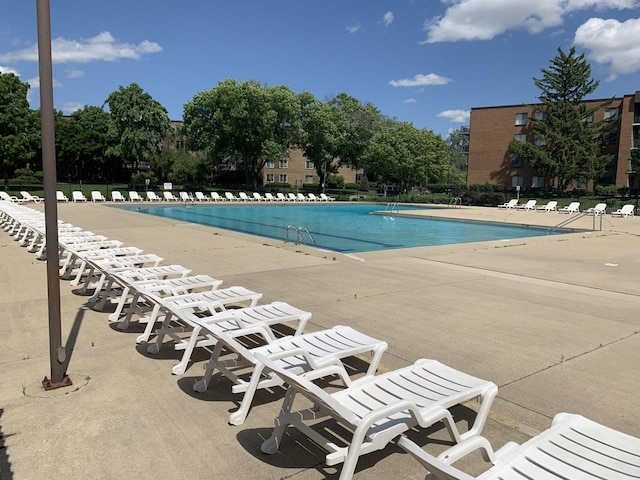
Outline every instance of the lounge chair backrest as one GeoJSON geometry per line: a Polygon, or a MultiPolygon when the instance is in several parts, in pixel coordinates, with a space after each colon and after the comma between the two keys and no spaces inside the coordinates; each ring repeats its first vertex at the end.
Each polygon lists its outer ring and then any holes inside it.
{"type": "Polygon", "coordinates": [[[182,191],[178,193],[181,201],[186,202],[190,201],[191,199],[189,195],[186,191],[182,191]]]}
{"type": "Polygon", "coordinates": [[[92,191],[91,193],[91,197],[92,201],[96,202],[97,201],[104,201],[105,199],[101,192],[99,191],[92,191]]]}
{"type": "Polygon", "coordinates": [[[207,199],[202,192],[198,191],[196,192],[195,193],[195,198],[199,201],[206,201],[207,199]]]}
{"type": "Polygon", "coordinates": [[[276,195],[277,200],[280,201],[285,201],[286,199],[286,198],[283,193],[279,192],[276,195]]]}
{"type": "Polygon", "coordinates": [[[546,206],[546,209],[549,210],[555,210],[557,207],[557,201],[549,201],[546,206]]]}
{"type": "Polygon", "coordinates": [[[13,202],[15,201],[8,193],[4,191],[0,191],[0,200],[8,201],[9,202],[13,202]]]}
{"type": "Polygon", "coordinates": [[[253,192],[253,198],[258,201],[260,201],[264,200],[264,199],[259,192],[253,192]]]}
{"type": "Polygon", "coordinates": [[[82,191],[73,191],[72,194],[72,199],[74,202],[81,201],[85,201],[87,200],[82,191]]]}
{"type": "Polygon", "coordinates": [[[307,193],[309,194],[307,195],[309,200],[312,201],[318,201],[318,198],[314,195],[316,194],[311,193],[307,193]]]}
{"type": "Polygon", "coordinates": [[[159,201],[160,199],[155,192],[151,191],[149,191],[146,193],[148,201],[159,201]]]}
{"type": "Polygon", "coordinates": [[[168,201],[172,201],[176,200],[176,198],[171,191],[164,191],[163,194],[163,198],[168,201]]]}
{"type": "Polygon", "coordinates": [[[621,213],[626,214],[630,214],[634,212],[635,206],[631,204],[626,204],[628,205],[624,205],[621,210],[621,213]]]}
{"type": "Polygon", "coordinates": [[[112,191],[111,194],[112,201],[125,201],[125,199],[121,192],[117,191],[112,191]]]}
{"type": "Polygon", "coordinates": [[[242,199],[244,201],[249,201],[250,199],[245,192],[239,192],[239,194],[238,194],[241,200],[242,199]]]}
{"type": "Polygon", "coordinates": [[[218,192],[211,192],[211,196],[214,201],[216,201],[223,200],[223,199],[219,194],[218,192]]]}
{"type": "Polygon", "coordinates": [[[56,197],[57,201],[68,201],[68,199],[64,193],[65,192],[60,191],[56,191],[56,197]]]}
{"type": "Polygon", "coordinates": [[[225,198],[230,201],[233,201],[238,199],[230,192],[225,192],[225,198]]]}

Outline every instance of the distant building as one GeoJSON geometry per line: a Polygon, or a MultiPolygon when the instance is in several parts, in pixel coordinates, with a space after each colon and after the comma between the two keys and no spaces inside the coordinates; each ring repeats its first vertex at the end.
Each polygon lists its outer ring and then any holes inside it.
{"type": "MultiPolygon", "coordinates": [[[[524,159],[509,153],[509,146],[512,139],[516,138],[522,141],[534,142],[529,121],[536,105],[513,105],[478,108],[471,108],[467,184],[502,184],[506,189],[518,187],[525,189],[534,188],[543,188],[550,180],[528,165],[524,159]]],[[[630,166],[630,153],[632,149],[640,148],[640,90],[634,94],[614,99],[612,103],[595,112],[593,120],[609,119],[616,122],[617,128],[614,134],[608,136],[602,151],[613,156],[606,173],[597,183],[604,185],[615,185],[619,187],[636,187],[639,181],[630,166]]],[[[594,107],[609,99],[585,101],[587,107],[594,107]]]]}

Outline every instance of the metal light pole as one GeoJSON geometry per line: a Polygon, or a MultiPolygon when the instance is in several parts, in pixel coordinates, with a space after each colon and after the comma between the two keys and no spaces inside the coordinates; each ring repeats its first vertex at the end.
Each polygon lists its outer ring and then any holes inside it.
{"type": "Polygon", "coordinates": [[[71,381],[65,374],[63,367],[66,355],[61,339],[60,282],[58,272],[59,265],[57,215],[56,184],[56,164],[53,95],[50,14],[50,7],[49,0],[36,0],[40,88],[40,101],[45,210],[46,246],[46,261],[48,300],[49,336],[51,379],[45,377],[42,383],[45,390],[71,385],[71,381]]]}

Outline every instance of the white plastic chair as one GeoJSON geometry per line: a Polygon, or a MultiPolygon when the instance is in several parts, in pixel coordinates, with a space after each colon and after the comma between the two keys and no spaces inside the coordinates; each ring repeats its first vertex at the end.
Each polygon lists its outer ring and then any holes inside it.
{"type": "Polygon", "coordinates": [[[100,191],[92,191],[91,194],[91,198],[92,202],[104,202],[107,200],[106,199],[100,191]]]}
{"type": "MultiPolygon", "coordinates": [[[[293,353],[301,348],[311,357],[316,364],[332,363],[354,355],[369,354],[371,361],[367,370],[367,375],[375,374],[382,356],[387,347],[386,342],[375,339],[346,326],[336,326],[329,329],[293,336],[287,336],[276,339],[269,327],[251,327],[246,330],[240,329],[229,333],[217,328],[216,324],[204,324],[203,328],[218,340],[210,360],[205,366],[205,376],[195,383],[193,389],[202,393],[206,390],[216,369],[226,378],[234,382],[233,393],[244,393],[240,408],[229,416],[229,423],[235,425],[244,423],[257,388],[270,388],[282,385],[284,381],[272,372],[266,371],[264,365],[256,359],[255,354],[270,355],[288,351],[293,353]],[[267,345],[250,348],[237,339],[251,335],[259,336],[267,345]],[[225,353],[231,352],[233,359],[225,360],[220,358],[224,349],[225,353]],[[248,380],[244,380],[247,367],[251,368],[248,380]]],[[[293,373],[299,374],[304,373],[305,359],[301,356],[293,356],[278,361],[282,367],[293,373]]]]}
{"type": "Polygon", "coordinates": [[[61,191],[56,191],[56,200],[59,202],[68,202],[69,200],[67,196],[61,191]]]}
{"type": "Polygon", "coordinates": [[[160,201],[162,200],[156,193],[152,191],[147,191],[149,192],[146,192],[147,199],[152,202],[155,201],[160,201]]]}
{"type": "Polygon", "coordinates": [[[580,203],[578,202],[572,202],[567,206],[563,207],[557,210],[560,213],[569,213],[567,214],[579,213],[580,203]]]}
{"type": "Polygon", "coordinates": [[[72,198],[73,202],[85,202],[88,200],[87,199],[83,193],[82,191],[73,191],[72,194],[72,198]]]}
{"type": "Polygon", "coordinates": [[[631,204],[626,204],[628,205],[624,205],[621,209],[617,209],[616,211],[611,213],[611,216],[617,216],[624,217],[633,216],[634,214],[635,206],[631,204]]]}
{"type": "Polygon", "coordinates": [[[164,200],[169,201],[178,201],[178,198],[174,196],[172,192],[170,191],[165,191],[164,190],[163,195],[164,200]]]}
{"type": "Polygon", "coordinates": [[[209,198],[204,195],[201,191],[197,191],[196,193],[195,191],[195,197],[197,201],[201,202],[205,201],[209,201],[209,198]]]}
{"type": "Polygon", "coordinates": [[[121,192],[117,191],[112,191],[111,194],[111,200],[114,202],[119,202],[117,201],[124,202],[126,201],[126,199],[122,194],[121,192]]]}
{"type": "Polygon", "coordinates": [[[328,451],[326,462],[329,466],[344,462],[339,480],[351,480],[359,455],[382,449],[390,442],[404,432],[418,426],[425,429],[441,421],[445,423],[452,438],[456,443],[479,435],[489,414],[489,410],[498,390],[495,384],[474,377],[432,360],[422,359],[409,366],[377,376],[367,376],[351,382],[342,364],[335,362],[316,365],[313,359],[303,351],[293,352],[305,358],[308,367],[306,373],[297,375],[282,367],[278,360],[292,356],[291,351],[267,356],[256,353],[256,358],[285,381],[289,387],[279,414],[275,420],[275,428],[270,438],[264,441],[261,447],[262,453],[275,454],[281,447],[287,426],[292,425],[328,451]],[[472,399],[480,400],[480,406],[473,424],[469,430],[461,434],[448,409],[472,399]],[[332,428],[323,429],[322,433],[310,427],[324,417],[333,417],[341,427],[352,431],[352,438],[347,447],[339,447],[341,440],[349,440],[342,434],[340,441],[328,436],[332,428]],[[311,380],[337,374],[348,387],[329,394],[311,380]],[[312,402],[313,406],[299,411],[292,411],[296,394],[301,394],[312,402]],[[309,426],[305,421],[313,421],[309,426]]]}
{"type": "Polygon", "coordinates": [[[460,480],[506,480],[530,478],[535,479],[590,479],[625,480],[640,478],[640,439],[609,428],[579,415],[564,413],[555,415],[551,427],[521,445],[509,442],[494,454],[488,441],[480,436],[469,439],[446,450],[437,457],[432,456],[406,437],[401,437],[397,443],[420,462],[431,474],[428,478],[460,480]],[[495,463],[493,467],[477,477],[471,476],[450,465],[474,450],[480,450],[486,460],[495,463]]]}
{"type": "Polygon", "coordinates": [[[137,191],[130,191],[129,194],[129,200],[132,202],[137,201],[142,202],[143,200],[143,199],[139,194],[137,191]]]}

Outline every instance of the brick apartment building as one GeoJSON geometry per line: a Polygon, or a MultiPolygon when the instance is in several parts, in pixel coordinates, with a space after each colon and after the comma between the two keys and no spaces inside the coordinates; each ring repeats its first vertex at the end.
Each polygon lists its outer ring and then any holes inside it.
{"type": "MultiPolygon", "coordinates": [[[[468,171],[467,184],[502,184],[506,189],[519,187],[523,189],[542,188],[550,182],[522,159],[509,153],[509,146],[512,139],[530,142],[534,141],[528,120],[533,114],[534,105],[519,105],[488,107],[471,109],[469,137],[468,171]]],[[[609,165],[606,174],[598,180],[601,185],[615,185],[619,187],[637,187],[639,177],[632,171],[630,163],[630,153],[633,148],[640,148],[640,90],[633,94],[614,99],[612,103],[594,113],[594,121],[609,119],[616,122],[617,128],[616,135],[609,136],[602,153],[613,154],[613,159],[609,165]]],[[[588,107],[594,107],[609,99],[585,101],[588,107]]]]}

